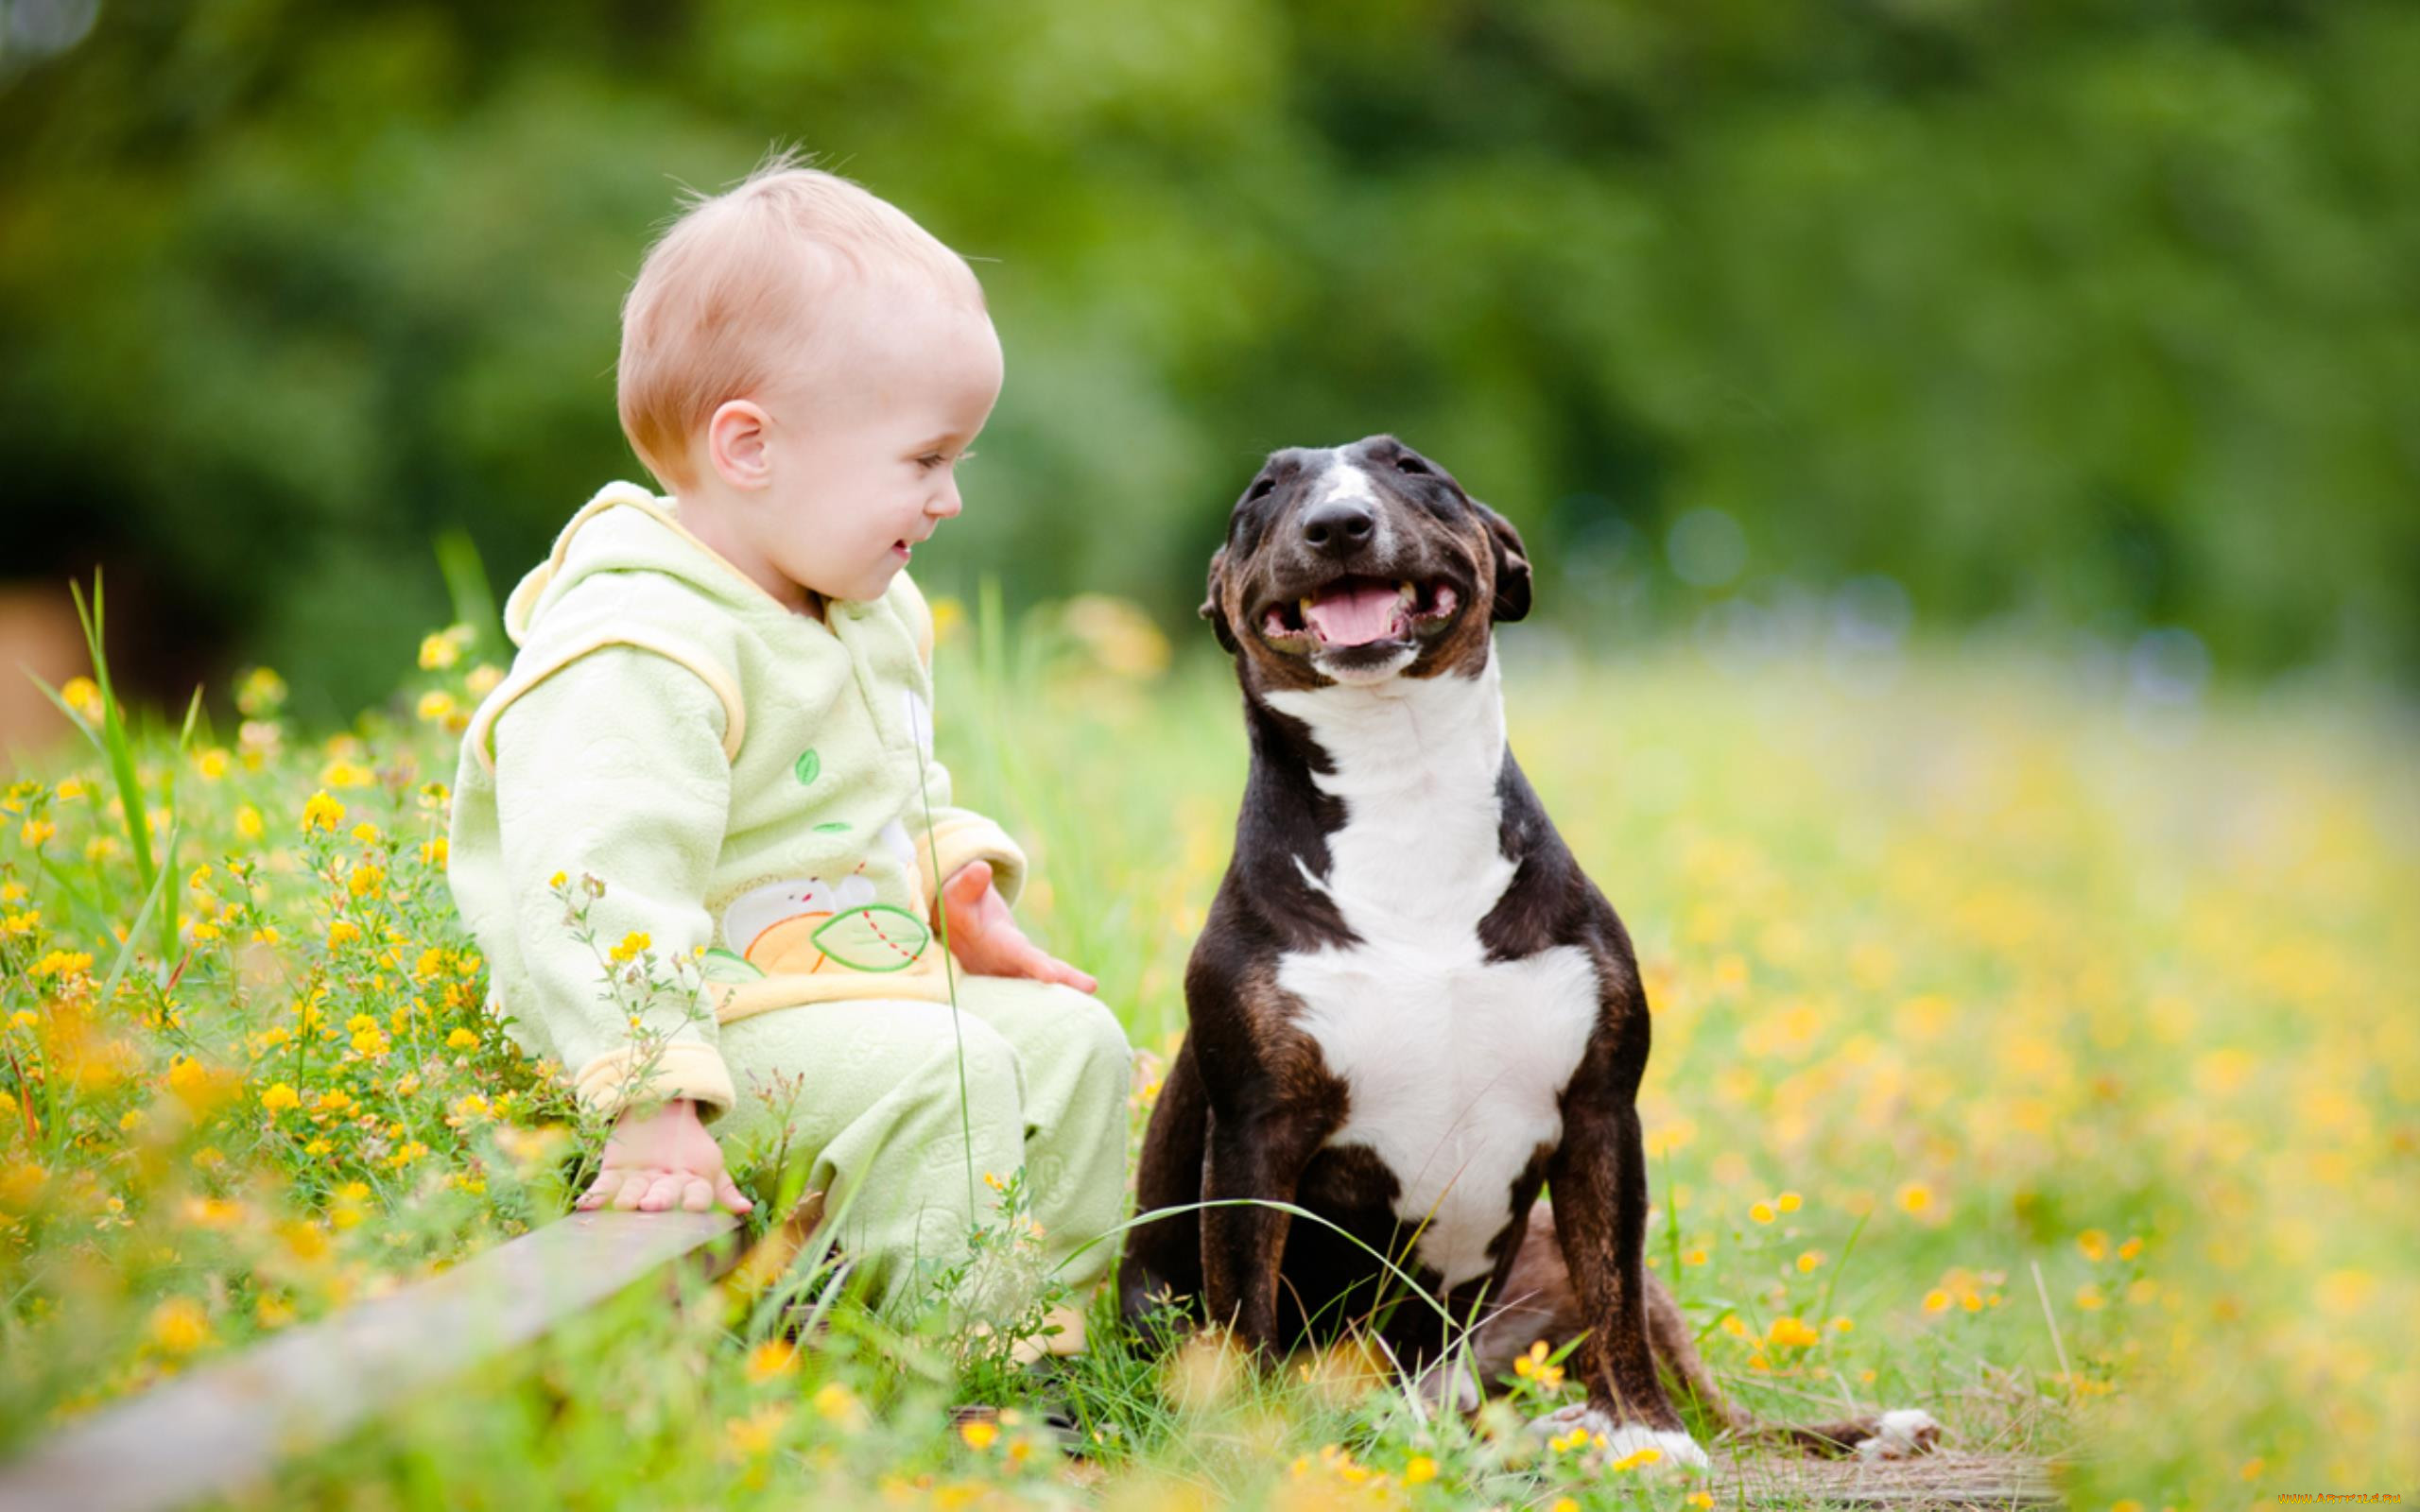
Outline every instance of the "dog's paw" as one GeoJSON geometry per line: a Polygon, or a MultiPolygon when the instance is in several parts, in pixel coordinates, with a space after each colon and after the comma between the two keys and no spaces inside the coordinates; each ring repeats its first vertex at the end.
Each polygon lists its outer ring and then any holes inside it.
{"type": "Polygon", "coordinates": [[[1431,1415],[1450,1412],[1467,1414],[1478,1412],[1483,1400],[1483,1392],[1477,1375],[1461,1356],[1431,1365],[1417,1380],[1415,1389],[1422,1403],[1431,1415]]]}
{"type": "Polygon", "coordinates": [[[1875,1434],[1856,1446],[1860,1459],[1878,1461],[1912,1458],[1932,1449],[1939,1443],[1944,1430],[1927,1413],[1917,1409],[1896,1409],[1884,1412],[1877,1421],[1875,1434]]]}
{"type": "Polygon", "coordinates": [[[1643,1450],[1654,1449],[1660,1457],[1654,1463],[1663,1469],[1708,1469],[1708,1457],[1687,1432],[1675,1430],[1657,1430],[1639,1424],[1616,1424],[1605,1414],[1582,1404],[1570,1405],[1532,1420],[1531,1430],[1551,1436],[1561,1436],[1576,1430],[1602,1439],[1606,1452],[1616,1462],[1643,1450]]]}

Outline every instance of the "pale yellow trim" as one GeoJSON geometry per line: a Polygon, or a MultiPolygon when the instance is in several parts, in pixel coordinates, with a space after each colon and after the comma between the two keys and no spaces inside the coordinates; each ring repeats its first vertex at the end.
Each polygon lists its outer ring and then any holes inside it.
{"type": "Polygon", "coordinates": [[[465,738],[483,769],[493,774],[493,730],[501,713],[514,700],[578,660],[608,646],[624,645],[656,654],[684,668],[704,682],[722,704],[727,723],[720,742],[726,760],[735,760],[746,733],[746,710],[735,679],[701,653],[675,647],[632,632],[599,631],[563,650],[548,665],[526,674],[518,671],[483,701],[475,713],[465,738]]]}
{"type": "Polygon", "coordinates": [[[903,571],[895,580],[901,611],[908,622],[921,662],[929,674],[931,670],[936,642],[936,626],[929,605],[908,574],[903,571]]]}
{"type": "Polygon", "coordinates": [[[736,1100],[733,1082],[719,1051],[715,1046],[692,1040],[677,1040],[661,1045],[642,1087],[631,1083],[632,1074],[646,1057],[639,1046],[626,1046],[593,1058],[571,1079],[577,1096],[608,1116],[617,1114],[643,1092],[648,1098],[688,1098],[720,1110],[734,1106],[736,1100]]]}
{"type": "Polygon", "coordinates": [[[886,1000],[941,1003],[950,1001],[951,977],[939,969],[884,973],[844,972],[774,976],[728,988],[709,984],[709,991],[717,996],[715,1017],[724,1024],[786,1007],[821,1003],[886,1000]]]}
{"type": "Polygon", "coordinates": [[[924,873],[922,880],[926,909],[930,913],[939,888],[957,870],[977,859],[993,862],[995,872],[994,884],[1005,901],[1014,903],[1030,868],[1027,856],[1000,826],[980,815],[962,813],[936,822],[929,833],[918,840],[918,859],[924,873]]]}
{"type": "Polygon", "coordinates": [[[668,501],[626,479],[605,484],[562,528],[546,560],[525,576],[509,599],[505,614],[508,632],[518,644],[537,598],[566,558],[572,538],[579,528],[599,513],[618,506],[639,509],[724,571],[735,583],[786,613],[797,612],[689,529],[677,518],[677,500],[668,501]]]}

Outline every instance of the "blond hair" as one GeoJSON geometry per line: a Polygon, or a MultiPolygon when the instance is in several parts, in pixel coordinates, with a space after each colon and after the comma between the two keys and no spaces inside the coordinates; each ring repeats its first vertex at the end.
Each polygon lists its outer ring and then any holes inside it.
{"type": "Polygon", "coordinates": [[[815,325],[815,298],[846,278],[897,270],[925,274],[952,295],[971,291],[979,308],[981,288],[964,261],[897,208],[845,178],[811,166],[794,150],[773,153],[740,183],[720,195],[694,197],[648,252],[624,304],[616,383],[618,413],[629,443],[663,485],[675,491],[695,482],[689,441],[723,402],[758,391],[795,364],[815,325]]]}

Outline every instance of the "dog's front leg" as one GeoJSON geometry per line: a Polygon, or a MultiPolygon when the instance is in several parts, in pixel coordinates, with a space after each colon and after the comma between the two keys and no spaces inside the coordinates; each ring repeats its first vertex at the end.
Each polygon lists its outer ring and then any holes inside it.
{"type": "Polygon", "coordinates": [[[1268,1360],[1276,1356],[1278,1280],[1291,1214],[1268,1204],[1293,1203],[1302,1173],[1326,1134],[1322,1120],[1308,1111],[1283,1108],[1220,1116],[1213,1112],[1204,1173],[1201,1224],[1204,1295],[1211,1322],[1230,1327],[1237,1339],[1268,1360]]]}
{"type": "Polygon", "coordinates": [[[1648,1194],[1641,1131],[1634,1099],[1648,1050],[1645,1004],[1611,1005],[1614,1025],[1599,1032],[1564,1094],[1563,1140],[1549,1163],[1547,1179],[1556,1231],[1589,1333],[1577,1352],[1588,1401],[1555,1417],[1560,1427],[1582,1426],[1605,1435],[1619,1454],[1652,1446],[1675,1463],[1703,1467],[1707,1462],[1666,1394],[1655,1370],[1647,1326],[1643,1248],[1648,1194]]]}

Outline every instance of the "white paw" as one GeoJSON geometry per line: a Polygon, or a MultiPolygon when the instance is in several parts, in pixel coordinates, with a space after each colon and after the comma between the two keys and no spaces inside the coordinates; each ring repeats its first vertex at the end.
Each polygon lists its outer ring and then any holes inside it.
{"type": "Polygon", "coordinates": [[[1617,1424],[1601,1412],[1576,1403],[1532,1420],[1531,1430],[1558,1437],[1576,1429],[1603,1439],[1606,1453],[1616,1462],[1647,1448],[1657,1451],[1661,1457],[1655,1462],[1660,1468],[1704,1469],[1710,1467],[1705,1452],[1685,1431],[1657,1430],[1639,1424],[1617,1424]]]}
{"type": "Polygon", "coordinates": [[[1906,1459],[1927,1452],[1938,1442],[1942,1433],[1941,1425],[1926,1412],[1916,1409],[1895,1409],[1885,1412],[1879,1418],[1876,1434],[1858,1444],[1857,1452],[1859,1458],[1873,1461],[1906,1459]]]}
{"type": "Polygon", "coordinates": [[[1417,1381],[1417,1390],[1422,1403],[1432,1413],[1456,1412],[1465,1414],[1478,1412],[1483,1399],[1483,1392],[1475,1372],[1461,1355],[1430,1366],[1417,1381]]]}

